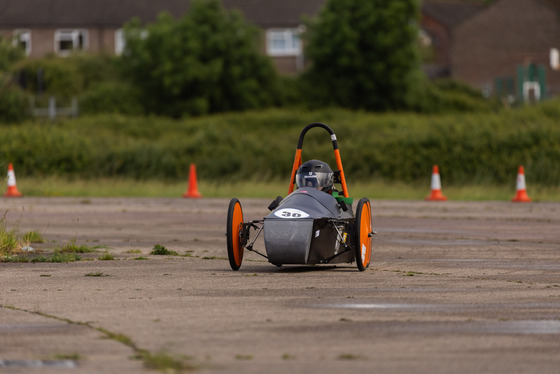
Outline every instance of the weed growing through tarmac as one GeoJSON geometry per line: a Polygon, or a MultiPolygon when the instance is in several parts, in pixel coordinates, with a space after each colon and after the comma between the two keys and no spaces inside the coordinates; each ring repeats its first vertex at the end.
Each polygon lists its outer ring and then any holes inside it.
{"type": "Polygon", "coordinates": [[[350,353],[343,353],[338,356],[339,361],[340,360],[360,360],[365,358],[362,356],[350,353]]]}
{"type": "Polygon", "coordinates": [[[64,263],[78,261],[82,259],[75,253],[81,253],[92,252],[93,250],[85,246],[76,246],[75,240],[64,246],[55,249],[53,255],[45,255],[41,254],[29,247],[29,243],[43,243],[44,239],[40,233],[35,231],[30,231],[26,233],[19,239],[14,230],[6,230],[5,213],[4,216],[0,221],[0,262],[11,262],[32,263],[45,262],[64,263]]]}
{"type": "Polygon", "coordinates": [[[147,259],[149,258],[145,257],[140,256],[140,257],[133,258],[133,260],[149,260],[147,259]]]}
{"type": "Polygon", "coordinates": [[[30,262],[44,262],[63,263],[79,261],[82,260],[80,256],[74,253],[58,253],[56,252],[49,256],[44,256],[42,255],[38,257],[34,258],[32,258],[30,262]]]}
{"type": "Polygon", "coordinates": [[[3,230],[0,233],[0,254],[5,255],[9,255],[11,254],[20,247],[20,245],[14,233],[3,230]]]}
{"type": "Polygon", "coordinates": [[[185,356],[175,357],[162,351],[156,353],[152,353],[147,350],[137,347],[135,343],[126,335],[112,332],[103,328],[93,328],[106,335],[107,338],[121,343],[133,349],[135,352],[134,358],[137,359],[142,360],[147,368],[157,370],[165,373],[170,372],[170,373],[188,371],[196,368],[197,367],[188,361],[192,358],[185,356]]]}
{"type": "MultiPolygon", "coordinates": [[[[24,235],[25,241],[20,240],[14,232],[6,230],[4,219],[0,220],[0,262],[42,263],[44,262],[65,263],[79,261],[82,259],[78,254],[95,252],[99,248],[103,246],[90,247],[83,245],[77,245],[75,239],[66,244],[54,248],[53,253],[49,255],[42,254],[37,250],[26,251],[29,241],[38,242],[44,241],[39,233],[31,231],[24,235]]],[[[107,257],[106,259],[113,259],[107,257]]]]}
{"type": "Polygon", "coordinates": [[[8,256],[12,254],[17,250],[21,249],[22,245],[18,239],[16,235],[14,230],[7,230],[6,221],[6,217],[7,211],[5,211],[4,215],[0,221],[0,255],[8,256]]]}
{"type": "Polygon", "coordinates": [[[81,358],[80,354],[76,353],[71,353],[73,354],[54,354],[52,358],[56,360],[74,360],[76,361],[80,359],[81,358]]]}
{"type": "Polygon", "coordinates": [[[22,239],[24,242],[31,243],[44,243],[44,240],[42,236],[39,232],[33,231],[31,231],[23,235],[22,239]]]}
{"type": "Polygon", "coordinates": [[[54,253],[51,255],[34,255],[12,256],[7,256],[1,261],[6,262],[31,263],[64,263],[80,261],[81,257],[74,253],[54,253]]]}
{"type": "Polygon", "coordinates": [[[401,273],[405,276],[425,275],[436,276],[446,276],[450,274],[444,273],[434,273],[432,272],[428,273],[416,271],[411,271],[397,270],[393,270],[391,271],[397,273],[401,273]]]}
{"type": "Polygon", "coordinates": [[[238,360],[252,360],[253,358],[253,356],[251,355],[244,355],[238,354],[234,357],[238,360]]]}
{"type": "Polygon", "coordinates": [[[188,361],[193,359],[187,356],[173,356],[163,351],[152,353],[145,351],[140,357],[143,361],[147,368],[157,370],[166,373],[178,373],[183,372],[188,370],[192,370],[196,368],[196,367],[188,361]]]}
{"type": "MultiPolygon", "coordinates": [[[[227,257],[215,256],[203,256],[202,259],[205,260],[228,260],[228,258],[227,257]]],[[[249,259],[248,261],[250,261],[249,259]]]]}
{"type": "Polygon", "coordinates": [[[77,245],[75,239],[72,239],[69,243],[61,246],[54,249],[55,253],[57,252],[62,253],[90,253],[95,252],[95,248],[89,247],[85,245],[77,245]]]}
{"type": "Polygon", "coordinates": [[[153,255],[167,255],[178,256],[178,253],[174,251],[169,250],[163,246],[158,244],[155,244],[150,254],[153,255]]]}
{"type": "Polygon", "coordinates": [[[98,260],[107,261],[116,259],[114,257],[114,256],[107,251],[105,251],[104,254],[98,257],[98,260]]]}

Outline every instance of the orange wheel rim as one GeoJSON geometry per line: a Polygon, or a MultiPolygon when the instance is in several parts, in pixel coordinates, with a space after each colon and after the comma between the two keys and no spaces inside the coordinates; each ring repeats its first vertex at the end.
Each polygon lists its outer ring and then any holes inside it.
{"type": "Polygon", "coordinates": [[[243,248],[241,244],[241,237],[243,226],[243,215],[240,203],[238,201],[235,205],[232,222],[232,230],[233,236],[232,241],[234,258],[237,265],[240,266],[242,261],[243,255],[243,248]]]}
{"type": "Polygon", "coordinates": [[[364,204],[364,208],[362,212],[360,223],[360,234],[361,260],[364,267],[368,265],[370,262],[372,250],[371,251],[372,244],[370,234],[372,232],[371,223],[371,210],[369,202],[364,204]]]}

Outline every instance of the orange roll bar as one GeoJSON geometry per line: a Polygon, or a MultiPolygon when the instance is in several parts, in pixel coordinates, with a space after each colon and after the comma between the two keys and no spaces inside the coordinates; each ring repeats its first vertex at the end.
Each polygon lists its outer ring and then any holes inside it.
{"type": "Polygon", "coordinates": [[[349,196],[339,150],[336,136],[334,132],[328,125],[321,123],[312,123],[306,126],[302,131],[300,135],[292,169],[290,182],[289,187],[289,194],[293,192],[294,188],[295,181],[295,177],[297,170],[302,164],[302,159],[301,155],[304,137],[308,130],[315,127],[319,127],[323,128],[329,132],[333,146],[337,167],[340,174],[340,179],[342,187],[344,197],[348,198],[349,196]]]}

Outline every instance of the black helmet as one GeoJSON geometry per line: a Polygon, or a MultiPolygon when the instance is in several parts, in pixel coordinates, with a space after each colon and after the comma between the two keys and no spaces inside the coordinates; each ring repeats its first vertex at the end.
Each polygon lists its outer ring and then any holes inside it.
{"type": "Polygon", "coordinates": [[[312,187],[329,193],[333,189],[334,178],[333,171],[327,163],[317,160],[310,160],[301,165],[298,169],[296,175],[296,184],[298,188],[307,187],[312,187]]]}

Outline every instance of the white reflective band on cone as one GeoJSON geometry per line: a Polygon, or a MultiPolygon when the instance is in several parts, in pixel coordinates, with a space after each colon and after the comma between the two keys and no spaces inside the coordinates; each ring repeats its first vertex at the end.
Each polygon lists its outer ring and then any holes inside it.
{"type": "Polygon", "coordinates": [[[517,179],[517,190],[526,190],[526,186],[525,177],[523,174],[518,174],[517,179]]]}
{"type": "Polygon", "coordinates": [[[13,170],[9,170],[7,176],[7,185],[10,186],[16,186],[16,181],[15,174],[13,170]]]}
{"type": "Polygon", "coordinates": [[[441,188],[441,183],[439,174],[432,174],[431,185],[431,189],[434,190],[440,190],[441,188]]]}

